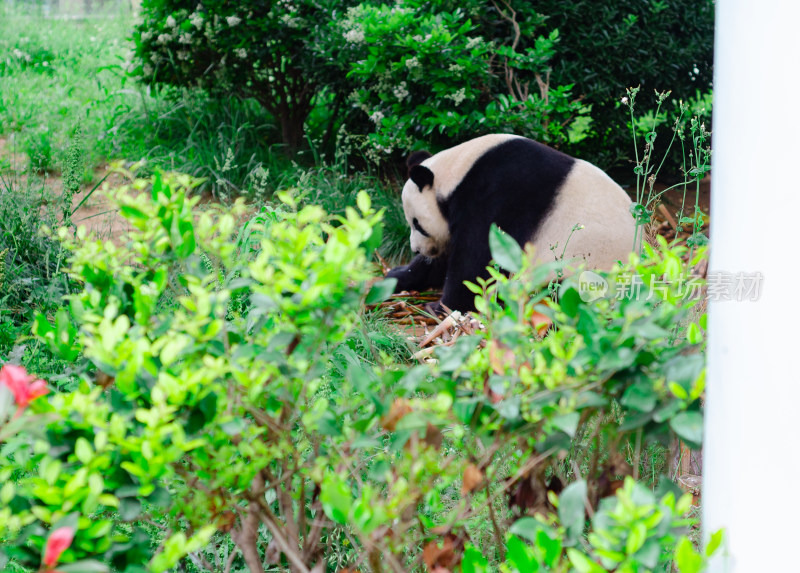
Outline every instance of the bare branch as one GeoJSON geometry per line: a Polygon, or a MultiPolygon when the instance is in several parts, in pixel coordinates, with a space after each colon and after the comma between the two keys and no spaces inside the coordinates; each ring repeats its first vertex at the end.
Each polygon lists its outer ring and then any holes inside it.
{"type": "Polygon", "coordinates": [[[292,565],[294,569],[302,573],[310,573],[308,568],[299,554],[297,547],[292,547],[284,535],[278,520],[264,499],[256,500],[260,508],[260,513],[263,521],[273,536],[275,540],[292,565]]]}
{"type": "Polygon", "coordinates": [[[237,545],[228,557],[225,566],[223,573],[230,573],[233,564],[239,549],[237,545]]]}
{"type": "MultiPolygon", "coordinates": [[[[505,12],[498,4],[495,0],[492,0],[493,4],[502,18],[509,22],[512,26],[514,31],[514,37],[512,41],[511,50],[515,52],[521,37],[521,32],[519,24],[516,19],[517,14],[508,0],[500,0],[510,13],[510,15],[505,12]]],[[[520,97],[521,93],[517,90],[515,91],[514,87],[515,83],[519,87],[515,77],[514,70],[508,63],[508,58],[504,58],[503,66],[505,79],[508,90],[511,96],[518,101],[525,101],[520,97]]]]}
{"type": "MultiPolygon", "coordinates": [[[[247,514],[242,522],[240,530],[235,529],[231,531],[231,537],[241,551],[245,561],[251,573],[265,573],[259,557],[258,546],[258,531],[259,519],[258,504],[251,499],[247,509],[247,514]]],[[[254,492],[263,492],[264,481],[260,471],[253,480],[251,490],[254,492]]],[[[263,493],[255,495],[263,500],[263,493]]]]}

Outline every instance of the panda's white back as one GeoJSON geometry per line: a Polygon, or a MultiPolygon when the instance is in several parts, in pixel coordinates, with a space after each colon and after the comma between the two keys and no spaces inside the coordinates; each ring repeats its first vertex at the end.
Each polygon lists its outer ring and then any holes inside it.
{"type": "Polygon", "coordinates": [[[634,244],[636,233],[635,221],[630,212],[631,201],[626,192],[602,170],[584,160],[576,160],[575,164],[557,195],[552,209],[533,237],[536,260],[542,262],[557,260],[580,262],[584,261],[589,268],[609,270],[620,260],[625,263],[630,252],[638,249],[639,245],[634,244]],[[582,229],[573,231],[575,225],[582,225],[582,229]]]}

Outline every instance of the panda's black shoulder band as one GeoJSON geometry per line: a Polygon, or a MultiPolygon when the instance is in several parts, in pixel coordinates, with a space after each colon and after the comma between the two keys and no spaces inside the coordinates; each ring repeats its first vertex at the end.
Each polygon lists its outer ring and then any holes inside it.
{"type": "Polygon", "coordinates": [[[409,177],[417,186],[421,192],[425,187],[433,184],[434,179],[434,175],[432,171],[423,165],[415,165],[409,169],[409,177]]]}

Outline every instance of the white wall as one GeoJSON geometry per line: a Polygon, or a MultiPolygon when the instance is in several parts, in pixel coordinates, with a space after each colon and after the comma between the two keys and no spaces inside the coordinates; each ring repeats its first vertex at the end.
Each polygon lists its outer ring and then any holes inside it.
{"type": "Polygon", "coordinates": [[[727,554],[713,561],[714,573],[763,573],[800,571],[800,368],[800,184],[796,174],[800,161],[800,4],[797,0],[717,0],[714,95],[710,271],[759,271],[764,275],[758,302],[711,302],[709,321],[709,365],[706,401],[703,500],[704,535],[723,527],[727,529],[727,554]]]}

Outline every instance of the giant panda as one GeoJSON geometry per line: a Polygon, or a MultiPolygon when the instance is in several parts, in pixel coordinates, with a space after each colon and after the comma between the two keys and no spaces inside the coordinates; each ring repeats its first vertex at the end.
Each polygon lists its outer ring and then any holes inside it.
{"type": "Polygon", "coordinates": [[[626,261],[630,252],[635,249],[636,225],[630,209],[631,201],[626,192],[598,167],[526,138],[507,134],[493,134],[479,137],[433,155],[421,150],[408,157],[409,177],[402,190],[402,202],[406,218],[411,230],[410,241],[415,257],[410,264],[391,269],[386,275],[397,279],[396,291],[444,288],[441,300],[431,308],[441,314],[443,306],[451,310],[465,311],[474,310],[474,295],[462,283],[489,276],[486,267],[490,262],[489,231],[493,222],[521,244],[533,242],[538,263],[560,259],[573,266],[584,261],[589,268],[610,270],[618,260],[626,261]]]}

